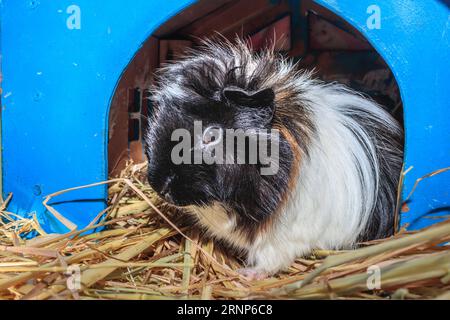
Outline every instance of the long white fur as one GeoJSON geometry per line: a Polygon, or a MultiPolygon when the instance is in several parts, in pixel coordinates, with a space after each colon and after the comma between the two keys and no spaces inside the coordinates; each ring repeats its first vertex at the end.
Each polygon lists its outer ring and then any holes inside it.
{"type": "Polygon", "coordinates": [[[388,122],[393,122],[373,103],[341,88],[337,85],[321,86],[312,86],[306,91],[318,133],[313,138],[310,148],[310,156],[300,164],[300,172],[296,187],[291,196],[283,213],[278,218],[268,233],[259,235],[257,240],[249,246],[249,261],[255,268],[268,273],[272,273],[289,266],[296,257],[304,255],[317,248],[325,249],[352,248],[355,244],[360,233],[365,226],[376,202],[378,182],[378,166],[375,153],[375,149],[366,133],[360,125],[352,119],[343,115],[340,109],[355,105],[388,122]],[[357,134],[363,138],[364,146],[357,138],[357,134]]]}

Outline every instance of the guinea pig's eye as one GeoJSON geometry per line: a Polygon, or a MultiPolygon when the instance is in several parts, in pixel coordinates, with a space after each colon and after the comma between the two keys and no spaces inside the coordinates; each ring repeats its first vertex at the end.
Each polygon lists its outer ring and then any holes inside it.
{"type": "Polygon", "coordinates": [[[216,144],[220,142],[222,138],[222,128],[221,128],[217,126],[209,126],[204,130],[202,139],[203,145],[205,145],[216,144]]]}

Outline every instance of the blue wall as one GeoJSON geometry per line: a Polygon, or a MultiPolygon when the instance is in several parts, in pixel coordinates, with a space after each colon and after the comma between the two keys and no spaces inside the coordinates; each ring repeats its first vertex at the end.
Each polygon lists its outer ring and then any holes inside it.
{"type": "MultiPolygon", "coordinates": [[[[43,196],[62,189],[107,179],[107,148],[109,104],[121,74],[146,38],[162,23],[194,1],[193,0],[133,1],[112,0],[106,1],[78,0],[2,0],[1,5],[1,41],[3,81],[2,106],[3,188],[4,196],[13,191],[13,200],[8,210],[26,215],[34,211],[47,231],[61,232],[66,231],[42,206],[43,196]],[[81,29],[69,29],[66,23],[71,14],[65,11],[75,3],[81,10],[81,29]]],[[[406,136],[406,167],[415,166],[406,176],[405,191],[409,191],[417,178],[425,174],[450,165],[450,128],[448,112],[450,93],[449,9],[439,0],[318,0],[318,2],[343,17],[363,33],[390,65],[400,86],[405,108],[406,136]],[[368,16],[367,7],[375,3],[381,10],[381,29],[370,30],[366,24],[368,16]]],[[[402,223],[412,223],[412,227],[419,227],[429,224],[433,220],[417,218],[435,209],[440,214],[449,214],[450,171],[422,182],[409,203],[410,211],[402,216],[402,223]]],[[[105,207],[106,186],[71,193],[57,198],[55,208],[81,228],[91,221],[99,211],[105,207]]]]}

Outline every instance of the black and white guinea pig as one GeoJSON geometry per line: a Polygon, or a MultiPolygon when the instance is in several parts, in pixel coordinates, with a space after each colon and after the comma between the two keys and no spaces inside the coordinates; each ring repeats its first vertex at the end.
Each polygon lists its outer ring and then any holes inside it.
{"type": "MultiPolygon", "coordinates": [[[[246,253],[249,265],[243,272],[247,277],[258,278],[285,269],[298,257],[308,254],[314,249],[332,249],[353,248],[358,242],[389,236],[393,233],[397,190],[403,155],[402,146],[403,134],[400,126],[383,108],[370,99],[336,83],[328,84],[312,78],[310,73],[298,70],[292,61],[270,50],[254,54],[244,41],[229,42],[222,40],[217,42],[207,40],[202,48],[191,51],[182,59],[167,65],[158,72],[157,83],[152,89],[154,112],[146,136],[149,182],[157,193],[175,206],[183,207],[213,236],[246,253]],[[261,175],[260,164],[176,164],[171,161],[171,153],[175,143],[172,138],[173,131],[180,128],[193,132],[194,121],[202,121],[203,128],[216,127],[224,129],[275,129],[279,131],[279,166],[276,175],[261,175]]],[[[203,138],[205,146],[211,141],[203,138]]]]}

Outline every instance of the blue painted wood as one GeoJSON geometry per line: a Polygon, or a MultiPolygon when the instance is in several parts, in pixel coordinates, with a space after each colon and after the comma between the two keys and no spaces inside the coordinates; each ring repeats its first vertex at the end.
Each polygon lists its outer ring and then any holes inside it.
{"type": "MultiPolygon", "coordinates": [[[[414,168],[405,175],[403,195],[404,199],[412,189],[416,180],[427,174],[443,168],[450,167],[450,92],[449,88],[450,78],[450,11],[448,1],[442,0],[316,0],[317,3],[326,7],[349,22],[365,36],[390,66],[399,84],[404,107],[406,142],[405,169],[414,168]],[[375,4],[380,10],[381,24],[379,29],[371,29],[366,22],[373,12],[367,8],[375,4]]],[[[401,225],[409,224],[409,229],[418,229],[439,221],[431,217],[450,215],[450,172],[448,171],[421,182],[408,202],[409,211],[402,214],[401,225]]]]}
{"type": "MultiPolygon", "coordinates": [[[[193,1],[189,0],[169,0],[159,1],[137,0],[130,1],[116,0],[101,1],[83,0],[2,0],[1,5],[1,37],[3,81],[2,108],[3,186],[4,196],[12,191],[13,199],[8,209],[25,216],[35,211],[46,232],[65,232],[67,229],[42,207],[43,196],[62,189],[100,181],[107,180],[107,142],[109,105],[116,85],[121,74],[141,45],[157,27],[193,1]],[[69,29],[66,22],[73,12],[66,10],[72,5],[77,5],[81,12],[81,29],[69,29]]],[[[58,197],[54,201],[77,201],[57,204],[55,208],[81,228],[87,224],[105,207],[106,187],[98,187],[79,191],[58,197]]],[[[70,26],[77,26],[69,18],[70,26]]]]}
{"type": "MultiPolygon", "coordinates": [[[[109,105],[120,75],[141,45],[156,28],[195,0],[133,1],[114,0],[104,1],[80,0],[0,0],[1,20],[1,43],[3,81],[2,106],[3,196],[12,191],[15,196],[8,209],[25,216],[35,211],[46,232],[63,232],[68,230],[43,209],[42,200],[44,195],[66,188],[101,181],[107,178],[107,138],[109,105]],[[69,29],[66,22],[73,12],[66,12],[70,5],[77,5],[81,11],[81,29],[69,29]]],[[[391,67],[398,81],[405,107],[406,137],[406,167],[415,166],[406,176],[405,192],[410,191],[416,179],[427,173],[450,165],[450,127],[448,113],[450,90],[449,9],[440,0],[316,0],[321,4],[343,17],[365,35],[391,67]],[[370,30],[366,23],[368,17],[367,8],[374,3],[381,8],[381,29],[370,30]]],[[[411,199],[409,212],[402,215],[402,223],[410,223],[412,228],[424,227],[434,221],[422,217],[435,209],[435,214],[449,214],[450,171],[422,182],[411,199]]],[[[105,205],[106,187],[99,187],[74,192],[57,198],[55,208],[81,228],[87,224],[105,205]]],[[[69,26],[76,26],[76,20],[69,20],[69,26]]]]}

